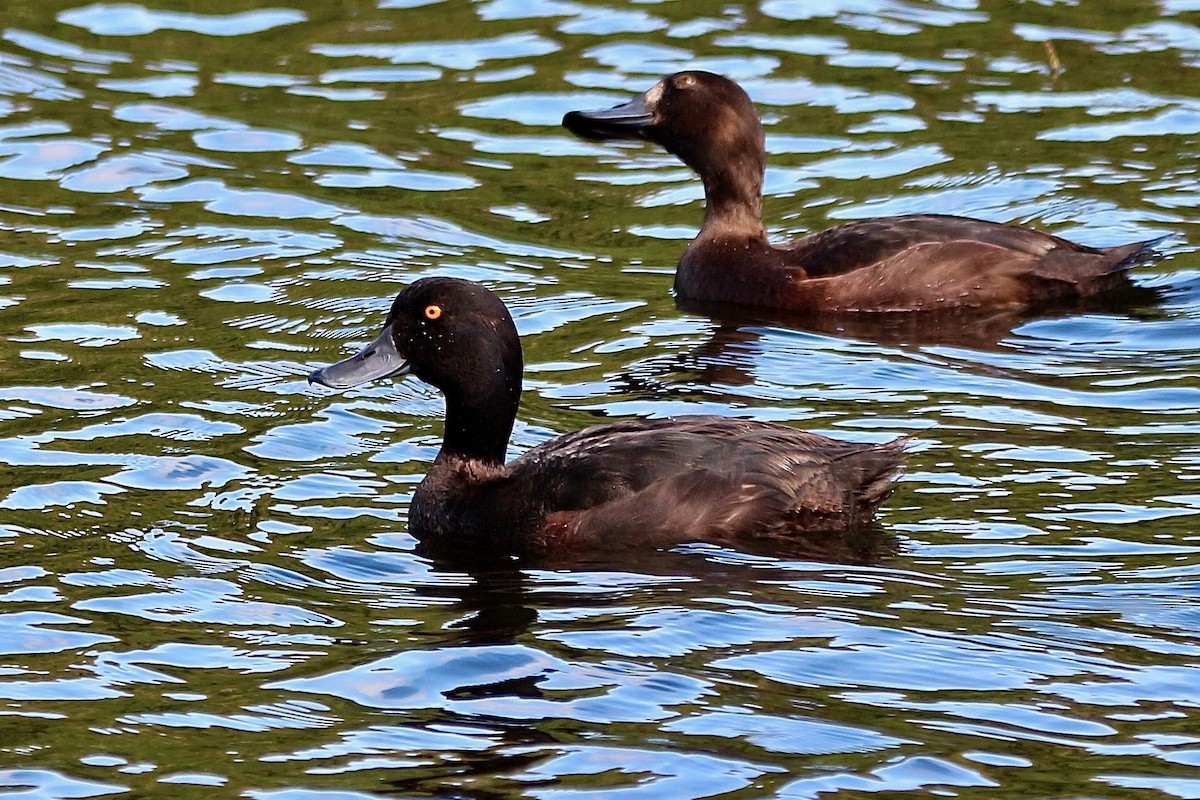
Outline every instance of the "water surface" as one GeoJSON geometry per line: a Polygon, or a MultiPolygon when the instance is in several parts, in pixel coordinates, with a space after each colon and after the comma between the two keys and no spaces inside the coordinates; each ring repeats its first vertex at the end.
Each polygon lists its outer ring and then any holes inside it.
{"type": "Polygon", "coordinates": [[[524,0],[158,5],[48,1],[0,11],[0,699],[0,794],[25,797],[482,798],[952,796],[975,797],[1200,797],[1200,601],[1200,211],[1200,6],[1190,0],[1103,4],[765,0],[756,4],[524,0]],[[441,398],[414,380],[334,393],[306,386],[304,374],[367,341],[399,288],[426,274],[483,280],[511,306],[530,367],[512,452],[601,419],[703,412],[773,419],[859,442],[913,437],[909,472],[881,515],[869,565],[832,564],[799,554],[698,546],[570,563],[466,569],[424,558],[405,528],[408,500],[439,445],[441,398]],[[718,320],[677,307],[670,293],[672,267],[702,216],[700,183],[653,145],[581,143],[557,126],[564,111],[612,104],[683,67],[722,71],[745,85],[767,122],[766,225],[779,238],[870,215],[932,211],[1027,223],[1098,246],[1167,235],[1162,262],[1137,269],[1135,283],[1158,294],[1031,318],[980,320],[971,325],[791,326],[768,320],[718,320]]]}

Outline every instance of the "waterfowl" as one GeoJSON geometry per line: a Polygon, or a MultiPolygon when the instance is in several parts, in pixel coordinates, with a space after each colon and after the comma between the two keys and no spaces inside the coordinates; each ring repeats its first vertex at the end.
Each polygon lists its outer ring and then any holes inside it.
{"type": "Polygon", "coordinates": [[[769,244],[761,219],[765,150],[764,130],[750,98],[732,79],[699,70],[671,74],[634,100],[604,111],[569,111],[561,123],[576,136],[592,140],[643,139],[660,144],[698,174],[703,181],[706,205],[703,226],[680,258],[675,277],[676,297],[706,303],[730,303],[804,313],[828,311],[866,312],[1018,307],[1092,295],[1122,284],[1125,272],[1153,254],[1150,241],[1103,248],[1088,247],[1030,228],[938,214],[883,217],[846,223],[806,236],[783,248],[769,244]]]}
{"type": "Polygon", "coordinates": [[[740,538],[786,538],[847,529],[867,523],[890,492],[902,461],[902,442],[874,445],[840,441],[773,423],[715,416],[697,416],[616,422],[568,433],[538,445],[508,464],[504,461],[521,394],[523,358],[517,330],[504,304],[484,286],[465,280],[437,277],[418,280],[397,295],[381,333],[355,356],[311,373],[308,381],[338,390],[381,378],[411,374],[441,390],[445,397],[445,426],[442,447],[414,494],[409,513],[410,532],[422,540],[433,538],[471,545],[477,550],[526,554],[663,545],[689,541],[730,541],[740,538]]]}

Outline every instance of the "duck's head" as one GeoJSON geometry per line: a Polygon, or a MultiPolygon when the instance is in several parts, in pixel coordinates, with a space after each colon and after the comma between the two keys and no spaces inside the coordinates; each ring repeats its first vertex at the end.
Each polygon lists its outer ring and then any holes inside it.
{"type": "Polygon", "coordinates": [[[683,71],[665,77],[640,96],[610,109],[598,111],[571,111],[564,116],[562,124],[575,135],[589,140],[642,139],[658,143],[704,177],[749,160],[753,169],[761,174],[764,155],[764,135],[760,120],[751,100],[740,86],[729,78],[703,71],[683,71]]]}
{"type": "Polygon", "coordinates": [[[454,278],[434,277],[416,281],[397,295],[381,333],[355,356],[310,373],[309,382],[340,390],[378,379],[412,374],[443,391],[449,406],[489,413],[514,413],[520,392],[522,365],[521,345],[514,323],[502,301],[481,284],[454,278]]]}

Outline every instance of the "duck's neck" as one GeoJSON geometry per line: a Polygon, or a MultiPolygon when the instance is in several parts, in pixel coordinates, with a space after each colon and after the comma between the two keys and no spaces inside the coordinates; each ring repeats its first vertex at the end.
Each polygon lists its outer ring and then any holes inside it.
{"type": "Polygon", "coordinates": [[[504,463],[508,442],[515,419],[515,413],[502,420],[488,414],[448,405],[447,409],[443,444],[438,459],[449,458],[482,462],[491,466],[498,466],[504,463]]]}
{"type": "Polygon", "coordinates": [[[732,161],[706,166],[697,170],[703,180],[706,202],[702,235],[713,237],[746,239],[766,241],[766,236],[762,223],[762,192],[765,164],[763,151],[759,150],[739,157],[732,161]]]}
{"type": "Polygon", "coordinates": [[[516,417],[521,391],[521,365],[519,361],[515,364],[497,365],[471,384],[445,389],[446,407],[444,437],[438,460],[453,459],[476,461],[491,466],[500,466],[504,463],[509,439],[516,417]]]}

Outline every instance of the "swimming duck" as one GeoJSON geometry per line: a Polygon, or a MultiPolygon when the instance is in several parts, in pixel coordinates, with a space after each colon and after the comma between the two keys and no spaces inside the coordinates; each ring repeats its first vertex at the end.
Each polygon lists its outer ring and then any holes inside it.
{"type": "Polygon", "coordinates": [[[683,253],[675,275],[676,296],[703,303],[729,303],[805,313],[825,311],[899,311],[1014,307],[1092,295],[1124,282],[1124,272],[1152,255],[1151,241],[1093,249],[1029,228],[939,214],[886,217],[849,222],[802,238],[786,247],[770,245],[760,217],[766,152],[762,124],[749,97],[734,81],[712,73],[686,70],[663,78],[641,96],[608,110],[567,112],[561,124],[577,136],[591,140],[642,139],[658,143],[702,177],[706,202],[703,227],[683,253]]]}
{"type": "Polygon", "coordinates": [[[681,542],[800,537],[810,533],[844,530],[867,523],[890,492],[902,460],[902,441],[873,445],[840,441],[773,423],[715,416],[696,416],[619,422],[591,427],[546,441],[506,465],[504,460],[521,393],[523,357],[517,330],[504,304],[484,286],[464,280],[436,276],[415,281],[396,297],[381,333],[355,356],[310,373],[309,382],[337,389],[410,373],[442,391],[446,404],[444,437],[440,452],[414,494],[409,513],[410,531],[420,539],[437,538],[518,554],[663,545],[681,542]]]}

